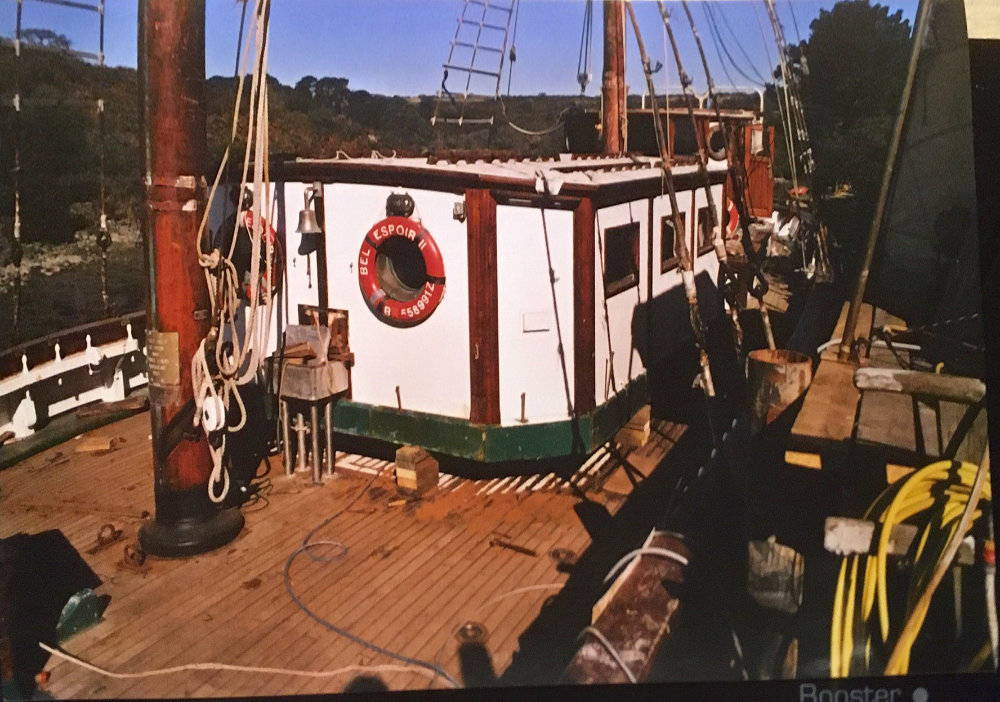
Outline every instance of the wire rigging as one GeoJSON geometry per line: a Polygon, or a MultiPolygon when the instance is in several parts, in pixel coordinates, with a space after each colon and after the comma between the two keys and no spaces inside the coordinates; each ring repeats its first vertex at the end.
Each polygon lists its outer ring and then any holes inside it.
{"type": "Polygon", "coordinates": [[[580,48],[578,57],[577,74],[577,80],[580,85],[582,95],[584,94],[592,78],[592,35],[593,13],[593,0],[586,0],[585,6],[580,48]]]}
{"type": "MultiPolygon", "coordinates": [[[[674,244],[679,262],[679,267],[689,309],[689,320],[699,358],[701,369],[700,378],[707,402],[716,395],[706,345],[706,329],[700,314],[692,259],[686,243],[686,236],[675,236],[674,244]]],[[[660,156],[661,182],[668,195],[676,233],[684,231],[670,164],[666,138],[664,134],[652,76],[652,68],[631,2],[625,2],[626,7],[640,53],[641,62],[652,105],[654,132],[660,156]]],[[[715,441],[716,433],[713,428],[711,433],[715,441]]],[[[711,424],[711,407],[708,413],[711,424]]]]}
{"type": "MultiPolygon", "coordinates": [[[[768,80],[760,71],[752,59],[741,41],[729,22],[726,14],[719,8],[719,14],[725,27],[728,31],[741,55],[749,68],[757,78],[756,81],[742,72],[739,68],[739,64],[732,57],[728,50],[726,52],[735,68],[749,80],[759,84],[766,84],[768,80]]],[[[714,22],[715,19],[715,12],[713,8],[709,7],[709,12],[714,22]]],[[[722,44],[725,49],[728,45],[724,40],[722,44]]],[[[719,34],[721,41],[722,35],[721,30],[719,34]]]]}
{"type": "Polygon", "coordinates": [[[795,30],[798,43],[802,44],[802,37],[800,33],[794,8],[794,4],[792,0],[787,0],[793,22],[793,25],[795,30]]]}

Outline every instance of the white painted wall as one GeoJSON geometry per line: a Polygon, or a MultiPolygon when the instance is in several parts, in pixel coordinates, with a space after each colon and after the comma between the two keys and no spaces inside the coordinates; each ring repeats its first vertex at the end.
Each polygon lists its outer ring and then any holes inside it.
{"type": "Polygon", "coordinates": [[[647,299],[648,215],[648,200],[644,199],[599,209],[595,214],[595,398],[598,405],[602,404],[627,385],[628,381],[645,371],[637,350],[633,349],[631,331],[634,307],[647,299]],[[629,288],[607,299],[607,319],[604,312],[603,248],[601,244],[606,242],[605,231],[610,228],[633,222],[639,222],[639,281],[637,286],[629,288]],[[613,358],[615,384],[611,386],[609,358],[613,358]],[[610,350],[608,330],[610,328],[610,350]]]}
{"type": "MultiPolygon", "coordinates": [[[[356,357],[352,373],[353,399],[361,403],[397,407],[395,388],[399,386],[403,409],[469,419],[470,407],[467,234],[466,224],[452,219],[452,208],[459,195],[429,191],[409,190],[416,203],[415,219],[420,217],[444,256],[446,283],[444,299],[428,319],[412,328],[395,328],[381,322],[370,312],[362,297],[357,276],[357,258],[362,241],[371,226],[385,217],[385,201],[394,188],[373,185],[335,184],[324,186],[329,305],[349,312],[350,346],[356,357]]],[[[288,253],[288,302],[292,320],[297,316],[297,304],[317,304],[316,255],[311,255],[312,287],[308,283],[306,257],[296,254],[300,237],[293,232],[303,201],[303,183],[287,183],[285,189],[288,253]]]]}
{"type": "MultiPolygon", "coordinates": [[[[521,414],[521,393],[526,393],[525,415],[530,423],[561,420],[567,417],[566,393],[560,359],[540,209],[527,207],[499,206],[497,210],[500,402],[501,424],[517,424],[521,414]]],[[[557,280],[555,285],[561,332],[571,393],[574,375],[573,310],[573,214],[567,211],[547,210],[545,215],[553,266],[557,280]]]]}

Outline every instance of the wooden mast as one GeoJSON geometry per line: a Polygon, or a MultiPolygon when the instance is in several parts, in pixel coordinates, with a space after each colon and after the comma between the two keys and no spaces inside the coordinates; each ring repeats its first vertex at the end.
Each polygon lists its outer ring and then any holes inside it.
{"type": "Polygon", "coordinates": [[[626,140],[626,90],[624,73],[625,57],[625,25],[624,0],[605,0],[603,9],[604,25],[604,64],[602,90],[603,100],[603,112],[602,116],[604,151],[609,154],[620,154],[624,152],[626,140]]]}
{"type": "Polygon", "coordinates": [[[219,510],[210,500],[206,489],[213,465],[204,433],[191,431],[194,408],[190,361],[209,328],[210,305],[203,272],[198,261],[196,239],[205,204],[206,115],[204,105],[205,59],[205,0],[139,0],[138,59],[139,98],[144,154],[144,182],[146,205],[143,230],[149,286],[147,349],[154,472],[155,518],[139,530],[139,544],[145,552],[162,556],[187,556],[211,550],[231,541],[241,530],[244,519],[237,509],[219,510]]]}

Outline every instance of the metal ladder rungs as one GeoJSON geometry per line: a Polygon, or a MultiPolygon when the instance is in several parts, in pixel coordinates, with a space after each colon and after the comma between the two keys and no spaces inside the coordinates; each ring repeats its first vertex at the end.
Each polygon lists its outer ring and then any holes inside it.
{"type": "Polygon", "coordinates": [[[455,46],[477,50],[498,53],[503,53],[504,50],[501,48],[486,46],[465,42],[456,41],[452,44],[455,46]]]}
{"type": "Polygon", "coordinates": [[[493,30],[502,31],[506,33],[508,27],[501,25],[497,25],[490,23],[483,23],[467,20],[460,18],[458,21],[459,23],[475,27],[480,27],[493,30]]]}
{"type": "Polygon", "coordinates": [[[484,10],[495,10],[509,13],[513,12],[513,6],[504,6],[492,4],[487,0],[468,0],[468,4],[480,6],[484,7],[484,10]]]}
{"type": "Polygon", "coordinates": [[[101,3],[94,4],[79,2],[72,0],[33,0],[34,2],[57,5],[99,13],[103,13],[103,4],[101,3]]]}
{"type": "Polygon", "coordinates": [[[501,73],[488,71],[471,67],[467,67],[450,64],[443,64],[443,68],[453,70],[488,76],[495,78],[499,78],[501,73]]]}

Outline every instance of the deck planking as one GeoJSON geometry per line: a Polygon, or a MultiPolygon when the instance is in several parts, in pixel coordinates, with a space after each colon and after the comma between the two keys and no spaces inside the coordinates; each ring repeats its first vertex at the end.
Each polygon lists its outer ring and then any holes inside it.
{"type": "MultiPolygon", "coordinates": [[[[0,474],[0,536],[59,528],[104,582],[98,592],[112,597],[103,622],[66,642],[65,649],[97,665],[118,671],[133,671],[206,661],[309,670],[329,670],[355,664],[375,665],[395,662],[327,630],[304,614],[286,594],[282,574],[286,559],[310,530],[349,503],[382,470],[369,493],[315,535],[313,540],[336,539],[350,547],[344,561],[324,566],[301,554],[291,569],[293,587],[311,610],[359,635],[407,655],[433,661],[461,681],[456,630],[466,619],[482,622],[488,630],[486,645],[498,676],[510,663],[522,633],[567,579],[548,554],[558,546],[583,554],[591,540],[573,510],[578,499],[563,480],[545,477],[476,481],[444,475],[435,494],[420,502],[399,504],[389,463],[343,454],[337,455],[338,477],[316,488],[303,474],[284,475],[279,461],[272,460],[272,488],[265,502],[245,509],[247,526],[232,543],[214,552],[185,560],[148,559],[145,575],[116,567],[125,544],[134,541],[144,513],[154,510],[148,413],[141,413],[92,432],[90,436],[125,438],[112,452],[74,452],[72,440],[41,453],[0,474]],[[100,526],[108,521],[124,532],[125,539],[95,554],[88,554],[100,526]],[[537,553],[533,557],[488,543],[494,532],[537,553]],[[554,587],[516,592],[539,585],[554,587]]],[[[267,695],[341,691],[354,674],[316,678],[196,670],[149,678],[116,680],[52,659],[47,692],[57,698],[164,697],[267,695]]],[[[577,477],[590,497],[615,514],[628,497],[602,491],[603,467],[587,464],[577,477]]],[[[644,466],[671,449],[684,427],[666,424],[654,429],[652,442],[632,456],[644,466]]],[[[428,687],[428,678],[403,671],[380,676],[392,689],[428,687]]],[[[432,686],[446,686],[440,677],[432,686]]]]}

